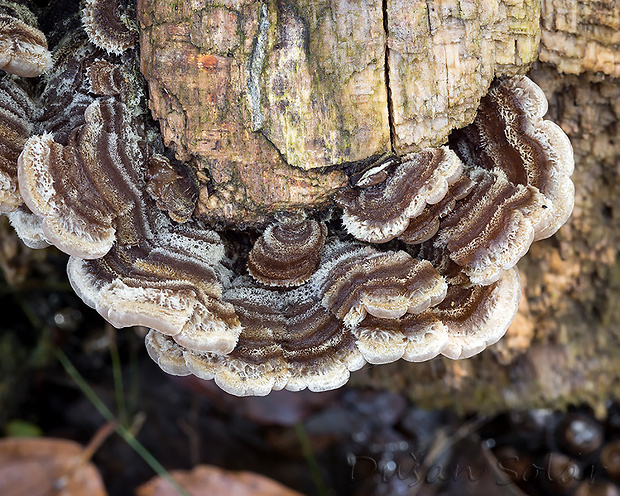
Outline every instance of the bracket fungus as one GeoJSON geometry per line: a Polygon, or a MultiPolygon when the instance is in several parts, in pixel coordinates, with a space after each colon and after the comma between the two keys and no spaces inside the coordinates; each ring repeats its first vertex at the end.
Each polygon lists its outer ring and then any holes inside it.
{"type": "Polygon", "coordinates": [[[1,75],[0,84],[0,212],[8,213],[16,210],[22,203],[17,184],[17,161],[26,141],[34,133],[34,121],[37,110],[28,94],[10,78],[6,75],[1,75]]]}
{"type": "Polygon", "coordinates": [[[138,37],[137,27],[118,0],[86,0],[85,5],[82,11],[82,22],[85,30],[93,44],[109,53],[119,55],[128,49],[136,45],[138,37]]]}
{"type": "Polygon", "coordinates": [[[18,3],[2,0],[0,4],[0,68],[7,72],[23,77],[35,77],[40,75],[51,67],[52,63],[51,54],[48,50],[46,37],[37,27],[36,18],[27,7],[18,3]]]}
{"type": "Polygon", "coordinates": [[[404,157],[401,163],[388,172],[382,164],[366,172],[362,181],[357,182],[355,188],[345,189],[336,196],[335,203],[343,209],[342,221],[348,232],[360,240],[376,243],[386,242],[405,232],[411,219],[419,215],[427,204],[436,204],[444,198],[450,185],[459,179],[462,172],[462,164],[454,152],[446,147],[429,149],[404,157]],[[385,180],[367,186],[371,177],[378,175],[385,176],[385,180]]]}
{"type": "MultiPolygon", "coordinates": [[[[271,3],[247,6],[256,43],[243,47],[226,29],[238,25],[236,13],[206,9],[201,22],[211,29],[222,20],[216,39],[231,50],[230,60],[220,55],[193,54],[189,75],[198,70],[211,91],[199,141],[186,126],[198,124],[172,108],[187,103],[164,88],[170,74],[151,72],[161,61],[152,49],[167,28],[141,16],[142,70],[149,81],[149,104],[139,70],[135,32],[124,2],[88,0],[81,17],[84,26],[54,43],[54,65],[41,83],[24,89],[7,75],[0,82],[0,210],[9,213],[21,236],[33,247],[50,243],[69,254],[68,277],[78,295],[117,328],[141,324],[152,328],[145,339],[149,354],[166,372],[212,379],[225,390],[236,395],[263,395],[274,389],[322,391],[340,386],[365,363],[387,363],[395,360],[424,361],[441,354],[453,359],[470,357],[501,338],[515,315],[521,291],[516,263],[533,241],[552,235],[566,220],[572,209],[572,155],[570,143],[559,127],[543,119],[547,105],[541,90],[525,76],[499,78],[481,100],[473,122],[453,121],[450,138],[429,148],[384,150],[388,134],[377,134],[372,150],[340,148],[346,128],[320,142],[309,138],[295,143],[278,128],[279,117],[297,127],[296,110],[271,108],[261,122],[260,56],[251,50],[267,50],[282,72],[288,57],[301,57],[304,39],[294,37],[277,47],[273,42],[271,3]],[[246,90],[224,85],[220,71],[242,79],[256,98],[250,113],[217,106],[246,90]],[[292,167],[265,136],[286,142],[286,153],[296,161],[313,156],[306,166],[292,167]],[[147,104],[155,116],[166,107],[161,134],[148,116],[147,104]],[[234,57],[249,50],[252,62],[230,69],[234,57]],[[228,134],[209,128],[229,121],[228,134]]],[[[359,122],[341,123],[360,133],[353,141],[364,142],[371,113],[387,92],[382,90],[367,100],[359,122]]],[[[293,11],[276,13],[287,21],[284,30],[300,22],[293,11]]],[[[276,98],[277,74],[269,73],[269,102],[276,98]]],[[[193,80],[188,92],[200,96],[202,87],[193,80]]],[[[215,43],[192,31],[196,44],[215,43]]],[[[330,104],[322,118],[338,110],[330,104]]],[[[384,66],[367,77],[383,76],[384,66]]],[[[387,103],[378,116],[388,116],[387,103]]],[[[139,13],[148,2],[138,1],[139,13]]]]}
{"type": "Polygon", "coordinates": [[[574,185],[570,179],[574,166],[572,148],[566,134],[555,124],[542,118],[547,110],[547,101],[541,89],[526,76],[516,76],[494,83],[485,97],[481,101],[477,116],[471,125],[452,134],[450,142],[465,165],[470,178],[480,185],[475,192],[464,198],[446,218],[437,235],[438,241],[446,246],[452,259],[460,265],[474,283],[487,284],[499,278],[503,270],[513,267],[528,250],[532,242],[551,236],[566,222],[574,206],[574,185]]]}

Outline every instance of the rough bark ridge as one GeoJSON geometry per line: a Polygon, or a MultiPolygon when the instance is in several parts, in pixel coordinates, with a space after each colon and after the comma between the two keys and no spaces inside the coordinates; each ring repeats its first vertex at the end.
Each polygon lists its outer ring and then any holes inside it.
{"type": "Polygon", "coordinates": [[[570,74],[578,74],[583,71],[602,72],[614,77],[620,77],[620,5],[614,0],[589,1],[561,0],[542,0],[542,36],[539,60],[555,64],[560,71],[570,74]]]}
{"type": "Polygon", "coordinates": [[[537,56],[537,50],[540,34],[539,20],[540,4],[537,0],[497,1],[461,1],[387,0],[389,80],[391,92],[395,135],[394,140],[395,151],[399,154],[444,144],[451,130],[465,126],[473,121],[480,98],[485,95],[494,77],[524,73],[537,56]]]}

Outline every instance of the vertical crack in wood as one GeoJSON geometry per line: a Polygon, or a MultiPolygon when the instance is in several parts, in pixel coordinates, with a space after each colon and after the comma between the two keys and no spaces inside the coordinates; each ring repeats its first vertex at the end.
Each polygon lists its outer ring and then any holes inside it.
{"type": "Polygon", "coordinates": [[[390,131],[390,143],[391,151],[395,154],[395,134],[394,113],[391,87],[390,83],[389,48],[389,35],[388,12],[388,0],[382,0],[383,26],[385,34],[385,59],[384,63],[385,77],[385,81],[387,92],[388,120],[390,131]]]}
{"type": "Polygon", "coordinates": [[[429,35],[432,35],[434,30],[432,21],[431,17],[431,13],[433,9],[429,0],[426,0],[426,9],[427,19],[428,29],[429,35]]]}

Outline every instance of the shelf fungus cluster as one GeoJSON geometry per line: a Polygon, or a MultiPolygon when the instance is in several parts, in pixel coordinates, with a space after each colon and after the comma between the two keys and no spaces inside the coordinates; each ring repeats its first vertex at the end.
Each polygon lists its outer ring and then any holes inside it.
{"type": "MultiPolygon", "coordinates": [[[[525,76],[497,79],[481,101],[473,124],[453,132],[445,145],[398,156],[391,153],[326,171],[328,186],[319,204],[295,205],[235,226],[210,218],[195,208],[198,197],[209,197],[218,182],[206,186],[210,169],[196,168],[188,157],[165,148],[148,112],[143,83],[138,70],[135,31],[121,3],[89,0],[82,12],[83,26],[53,45],[54,64],[37,84],[28,85],[15,76],[4,76],[0,84],[0,205],[29,247],[51,244],[69,254],[68,279],[79,296],[116,327],[140,325],[152,328],[145,340],[150,355],[167,373],[212,379],[225,390],[235,395],[264,395],[275,389],[322,391],[338,387],[366,363],[385,363],[397,360],[424,361],[441,354],[454,359],[470,357],[501,338],[513,319],[521,295],[516,263],[533,241],[550,236],[566,221],[572,209],[572,148],[561,128],[543,119],[547,103],[541,90],[525,76]]],[[[308,184],[320,182],[321,172],[314,171],[308,184]]]]}

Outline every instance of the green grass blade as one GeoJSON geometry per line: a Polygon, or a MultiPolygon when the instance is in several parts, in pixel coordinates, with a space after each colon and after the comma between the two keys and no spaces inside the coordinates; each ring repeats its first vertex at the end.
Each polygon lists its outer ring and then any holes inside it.
{"type": "Polygon", "coordinates": [[[328,496],[328,492],[324,484],[320,469],[315,457],[303,423],[300,421],[295,424],[296,432],[301,445],[304,456],[309,466],[311,472],[312,478],[319,496],[328,496]]]}
{"type": "Polygon", "coordinates": [[[71,362],[62,350],[56,348],[55,352],[58,359],[65,370],[74,381],[83,393],[91,402],[99,412],[107,421],[116,423],[115,429],[118,435],[141,456],[141,457],[158,475],[164,479],[182,496],[191,496],[168,472],[156,459],[133,435],[124,425],[117,423],[114,415],[85,380],[71,362]]]}

